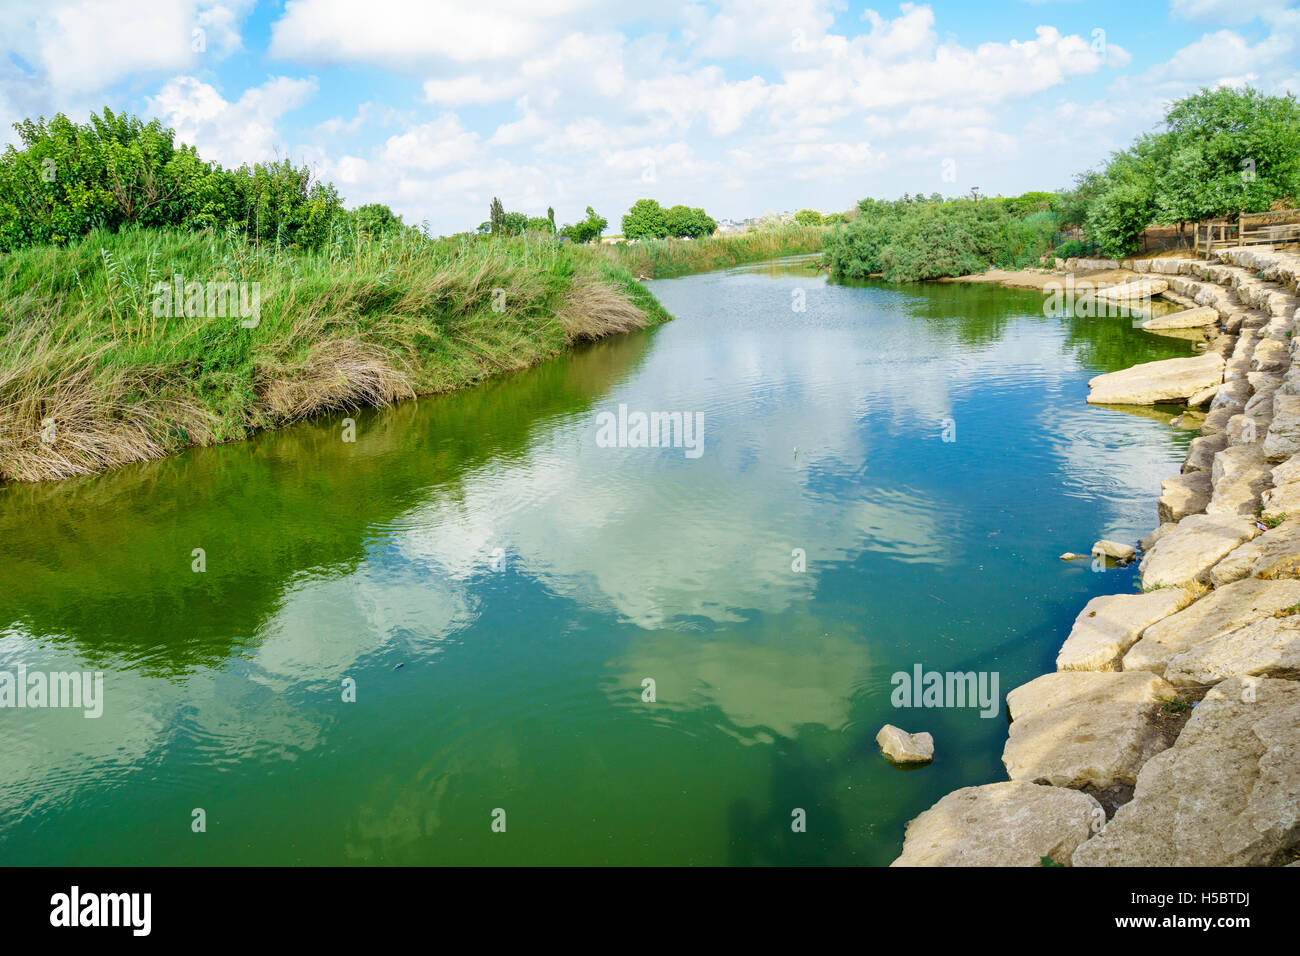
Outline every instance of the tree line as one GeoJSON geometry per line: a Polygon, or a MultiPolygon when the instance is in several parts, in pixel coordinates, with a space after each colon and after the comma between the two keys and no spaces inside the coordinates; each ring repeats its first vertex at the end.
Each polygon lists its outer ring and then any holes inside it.
{"type": "Polygon", "coordinates": [[[1118,259],[1137,252],[1143,232],[1152,224],[1177,225],[1300,204],[1300,109],[1293,95],[1268,97],[1251,88],[1202,90],[1170,104],[1160,130],[1140,136],[1130,148],[1114,154],[1103,168],[1079,175],[1073,188],[1053,192],[1033,191],[1014,198],[945,198],[937,194],[908,196],[892,201],[863,198],[849,214],[850,221],[829,239],[825,259],[833,275],[843,277],[881,276],[892,281],[908,281],[974,273],[991,267],[1020,268],[1039,265],[1046,256],[1069,257],[1097,254],[1118,259]]]}

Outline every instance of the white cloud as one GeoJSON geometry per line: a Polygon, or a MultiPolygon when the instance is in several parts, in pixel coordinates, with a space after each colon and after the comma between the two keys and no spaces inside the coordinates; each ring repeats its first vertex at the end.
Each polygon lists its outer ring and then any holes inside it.
{"type": "Polygon", "coordinates": [[[178,141],[197,146],[201,156],[232,166],[276,159],[277,148],[284,145],[276,129],[276,122],[285,114],[301,106],[318,90],[315,78],[301,79],[275,76],[260,86],[246,90],[236,102],[227,102],[215,88],[191,76],[179,76],[169,81],[148,103],[148,112],[176,130],[178,141]]]}
{"type": "Polygon", "coordinates": [[[1266,14],[1282,10],[1288,6],[1290,0],[1251,0],[1247,3],[1240,0],[1171,0],[1171,13],[1176,17],[1191,20],[1207,20],[1222,23],[1244,23],[1266,14]]]}
{"type": "Polygon", "coordinates": [[[219,59],[242,47],[240,25],[252,6],[251,0],[163,0],[145,5],[135,0],[76,0],[70,2],[8,4],[0,16],[6,47],[19,54],[37,70],[36,83],[46,85],[56,97],[100,91],[134,75],[192,70],[207,58],[219,59]]]}
{"type": "Polygon", "coordinates": [[[441,58],[461,63],[518,59],[533,54],[562,34],[568,20],[602,5],[594,0],[479,0],[471,5],[457,0],[322,0],[287,0],[283,16],[272,25],[270,56],[312,63],[370,63],[376,65],[414,67],[427,63],[429,58],[441,58]]]}
{"type": "Polygon", "coordinates": [[[382,150],[383,159],[395,166],[408,169],[429,170],[465,162],[474,157],[478,147],[478,134],[467,131],[455,114],[445,113],[433,121],[419,125],[402,134],[389,137],[382,150]]]}

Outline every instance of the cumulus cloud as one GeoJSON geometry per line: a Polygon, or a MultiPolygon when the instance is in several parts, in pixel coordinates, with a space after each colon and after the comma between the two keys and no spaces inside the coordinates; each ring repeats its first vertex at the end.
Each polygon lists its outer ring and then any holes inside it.
{"type": "Polygon", "coordinates": [[[599,0],[479,0],[471,5],[455,0],[368,0],[364,4],[348,0],[287,0],[283,16],[272,25],[270,56],[314,64],[363,62],[381,66],[418,66],[435,57],[461,63],[518,59],[534,53],[558,39],[579,17],[605,5],[599,0]]]}
{"type": "Polygon", "coordinates": [[[149,101],[148,111],[175,130],[180,141],[197,146],[201,156],[232,166],[275,159],[278,148],[283,156],[284,144],[276,129],[276,123],[285,114],[299,107],[318,90],[315,78],[301,79],[275,76],[260,86],[246,90],[236,102],[229,102],[212,86],[190,76],[180,76],[171,80],[149,101]]]}

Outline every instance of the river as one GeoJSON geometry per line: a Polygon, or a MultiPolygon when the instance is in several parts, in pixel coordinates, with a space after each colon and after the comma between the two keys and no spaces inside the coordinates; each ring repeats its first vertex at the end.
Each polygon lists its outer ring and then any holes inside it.
{"type": "Polygon", "coordinates": [[[0,487],[0,670],[103,672],[103,716],[72,709],[0,708],[0,864],[887,864],[900,850],[904,823],[954,788],[1001,779],[1006,708],[894,708],[892,674],[922,670],[996,675],[1000,695],[1047,670],[1085,600],[1134,587],[1134,571],[1057,560],[1102,536],[1131,541],[1153,528],[1160,479],[1177,471],[1193,433],[1172,428],[1160,409],[1134,413],[1085,405],[1087,378],[1139,362],[1191,353],[1187,343],[1141,332],[1122,319],[1044,317],[1039,292],[952,284],[832,284],[802,261],[790,260],[652,283],[675,322],[592,346],[475,388],[382,410],[329,416],[253,439],[59,484],[0,487]],[[698,418],[697,447],[607,447],[597,422],[661,410],[698,418]],[[935,735],[934,764],[903,772],[880,757],[873,738],[884,722],[935,735]]]}

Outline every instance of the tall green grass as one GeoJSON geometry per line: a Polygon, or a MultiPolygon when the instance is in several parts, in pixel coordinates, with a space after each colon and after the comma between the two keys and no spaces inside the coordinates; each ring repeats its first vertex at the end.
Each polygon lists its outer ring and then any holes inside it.
{"type": "Polygon", "coordinates": [[[629,270],[638,277],[661,278],[761,261],[791,255],[817,253],[823,251],[826,241],[833,231],[830,227],[791,225],[736,234],[725,234],[697,240],[661,239],[590,247],[594,253],[629,270]]]}
{"type": "Polygon", "coordinates": [[[579,342],[668,319],[654,298],[615,262],[568,245],[528,238],[490,242],[431,240],[407,232],[370,240],[343,233],[318,250],[304,252],[254,245],[237,235],[129,229],[117,233],[93,232],[76,245],[28,248],[0,258],[0,480],[40,480],[89,473],[131,461],[160,457],[186,446],[231,440],[328,409],[352,408],[457,388],[501,372],[524,368],[579,342]],[[155,286],[179,274],[187,281],[257,283],[261,311],[255,328],[242,327],[240,318],[155,314],[155,286]]]}

